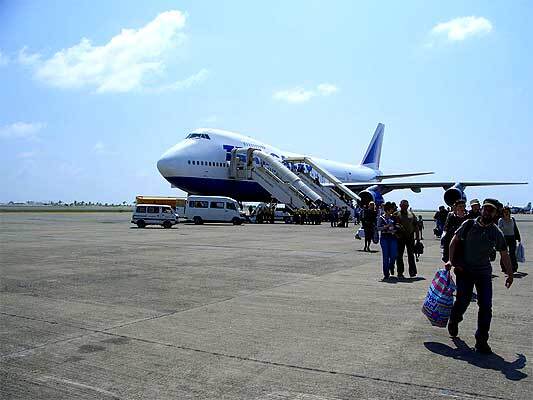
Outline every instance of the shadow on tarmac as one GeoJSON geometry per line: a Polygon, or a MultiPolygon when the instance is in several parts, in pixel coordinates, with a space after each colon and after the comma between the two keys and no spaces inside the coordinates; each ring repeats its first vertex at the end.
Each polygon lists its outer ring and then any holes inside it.
{"type": "Polygon", "coordinates": [[[524,277],[528,276],[528,273],[522,272],[514,272],[513,277],[513,278],[520,279],[524,278],[524,277]]]}
{"type": "Polygon", "coordinates": [[[425,280],[427,279],[423,277],[409,277],[399,278],[392,276],[390,277],[382,280],[382,282],[391,284],[404,283],[412,283],[425,280]]]}
{"type": "Polygon", "coordinates": [[[467,362],[472,365],[480,368],[500,371],[508,380],[518,381],[527,377],[528,375],[519,370],[525,368],[527,361],[525,355],[521,354],[517,354],[517,359],[512,362],[508,362],[500,356],[494,353],[489,355],[483,355],[476,352],[472,349],[462,340],[458,338],[452,338],[456,348],[453,348],[445,344],[434,342],[425,342],[424,345],[428,350],[436,354],[467,362]]]}

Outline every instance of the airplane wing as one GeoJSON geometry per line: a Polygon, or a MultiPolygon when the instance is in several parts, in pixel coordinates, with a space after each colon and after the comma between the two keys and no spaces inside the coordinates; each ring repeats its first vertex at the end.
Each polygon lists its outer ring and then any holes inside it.
{"type": "Polygon", "coordinates": [[[451,182],[389,182],[385,183],[381,182],[353,182],[343,183],[350,189],[356,191],[361,191],[373,186],[377,186],[382,194],[395,190],[404,189],[410,189],[414,192],[418,192],[424,188],[432,188],[441,187],[446,190],[456,185],[460,185],[464,188],[471,186],[490,186],[513,185],[520,185],[527,184],[527,182],[451,182]]]}
{"type": "Polygon", "coordinates": [[[401,178],[417,176],[434,174],[434,172],[416,172],[412,173],[407,173],[391,174],[387,174],[380,175],[376,178],[380,180],[386,179],[401,178]]]}

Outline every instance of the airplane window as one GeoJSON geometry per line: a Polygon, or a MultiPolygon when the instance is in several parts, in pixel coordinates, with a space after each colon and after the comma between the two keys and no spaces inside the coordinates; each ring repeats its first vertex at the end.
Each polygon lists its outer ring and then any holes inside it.
{"type": "Polygon", "coordinates": [[[204,162],[202,161],[200,162],[203,167],[204,163],[204,162]]]}
{"type": "Polygon", "coordinates": [[[212,165],[212,163],[210,161],[209,164],[210,168],[212,165]]]}
{"type": "Polygon", "coordinates": [[[189,159],[188,162],[189,166],[191,163],[191,161],[189,159]]]}
{"type": "Polygon", "coordinates": [[[210,139],[209,135],[205,134],[196,133],[192,133],[188,135],[187,134],[186,139],[206,139],[210,140],[210,139]]]}
{"type": "Polygon", "coordinates": [[[194,160],[193,159],[192,163],[194,166],[196,164],[194,160]]]}

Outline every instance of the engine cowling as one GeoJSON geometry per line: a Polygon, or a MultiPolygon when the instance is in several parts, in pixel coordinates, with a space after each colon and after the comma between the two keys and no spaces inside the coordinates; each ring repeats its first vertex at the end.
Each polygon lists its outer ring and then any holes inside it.
{"type": "Polygon", "coordinates": [[[456,201],[458,200],[462,200],[466,201],[468,199],[467,198],[464,192],[464,187],[460,184],[458,183],[453,186],[445,191],[444,194],[444,199],[445,203],[449,206],[453,206],[456,201]]]}
{"type": "Polygon", "coordinates": [[[382,194],[378,191],[370,187],[365,190],[358,193],[359,197],[361,198],[360,202],[362,206],[368,205],[372,200],[377,206],[383,204],[384,200],[382,194]]]}

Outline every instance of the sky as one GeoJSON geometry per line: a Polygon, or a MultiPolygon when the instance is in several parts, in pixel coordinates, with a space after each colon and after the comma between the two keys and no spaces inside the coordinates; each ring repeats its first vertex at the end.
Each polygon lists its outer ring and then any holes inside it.
{"type": "MultiPolygon", "coordinates": [[[[275,1],[261,2],[239,1],[51,1],[0,0],[0,201],[71,201],[132,202],[136,195],[183,195],[163,180],[155,165],[161,154],[195,128],[208,127],[237,131],[285,150],[355,164],[360,162],[378,121],[386,125],[380,169],[386,174],[433,170],[435,175],[411,179],[418,181],[533,181],[533,2],[527,1],[381,1],[275,1]]],[[[466,189],[468,198],[498,197],[504,204],[523,205],[533,200],[533,185],[466,189]]],[[[385,196],[389,200],[409,199],[415,208],[433,208],[442,202],[442,189],[428,189],[419,194],[400,190],[385,196]]]]}

